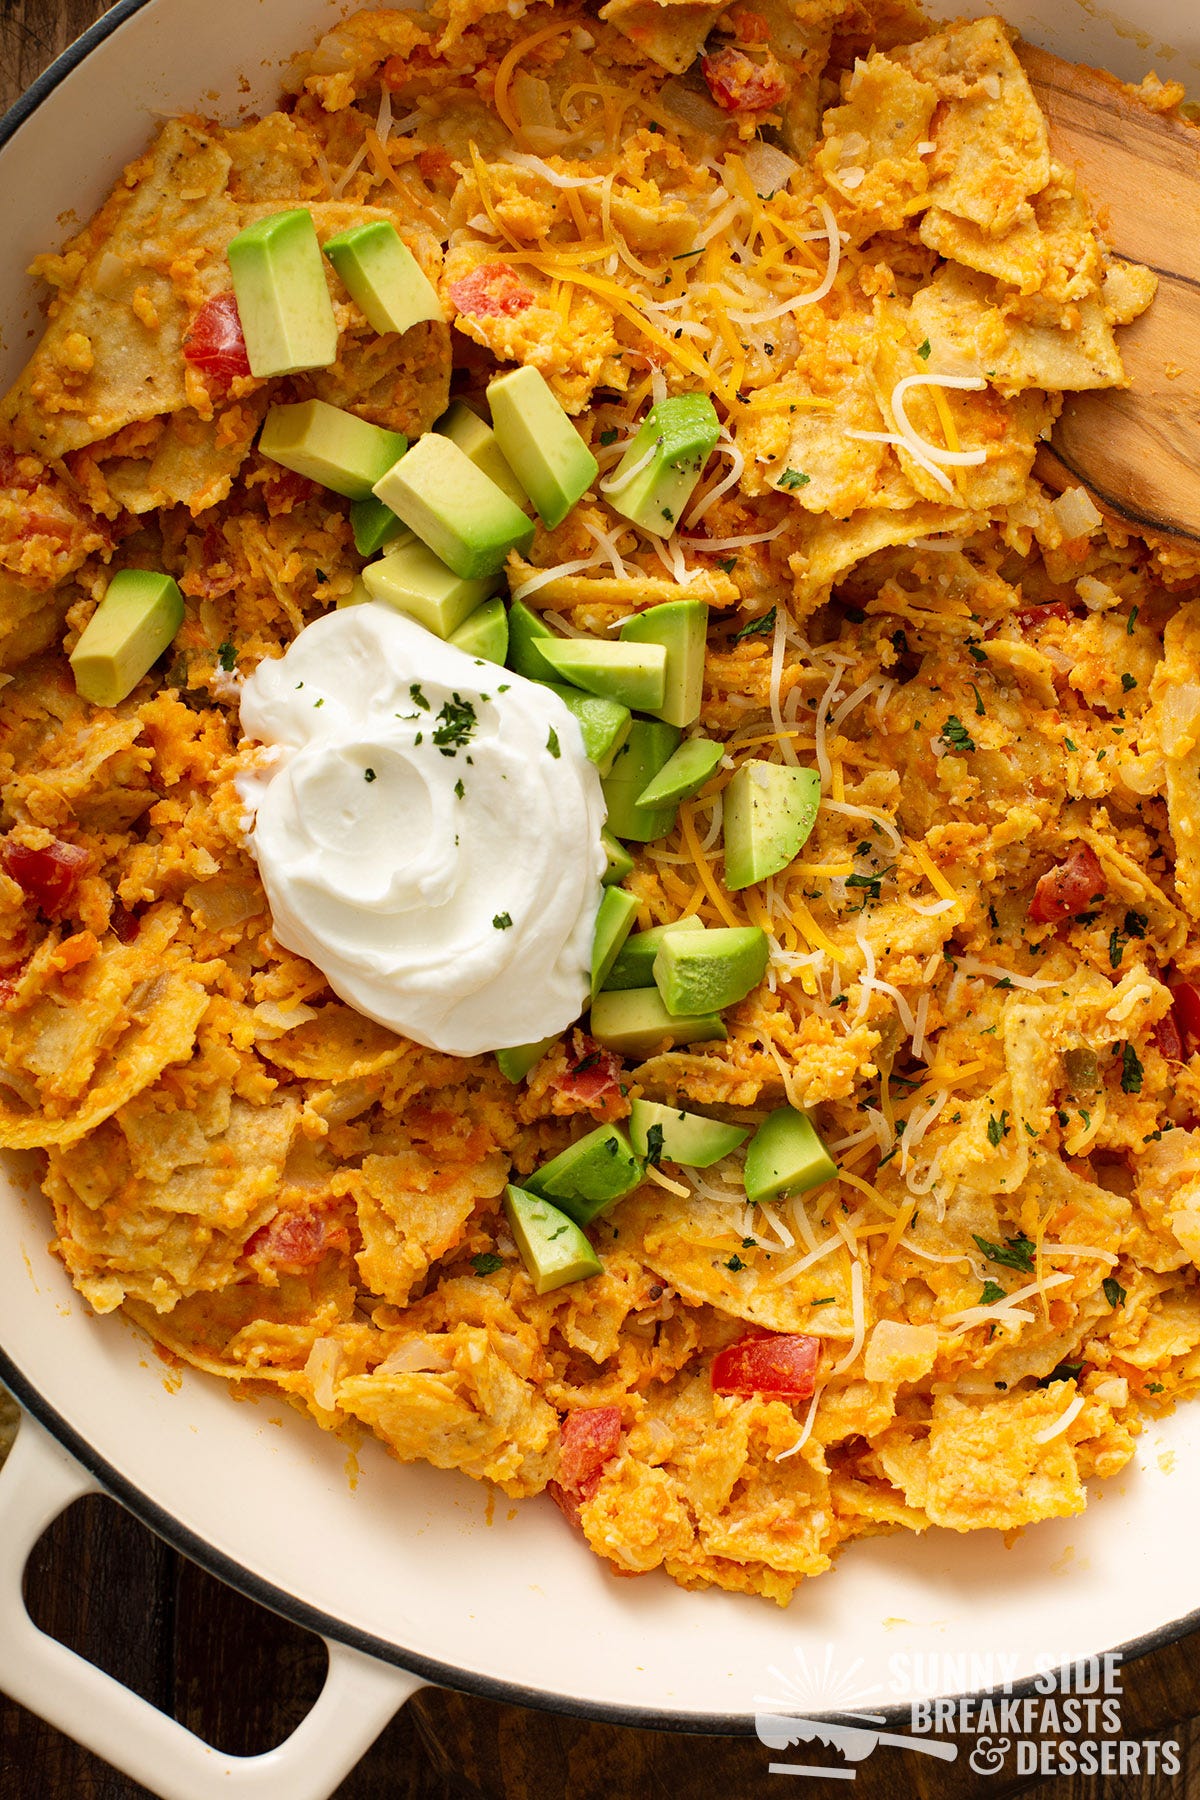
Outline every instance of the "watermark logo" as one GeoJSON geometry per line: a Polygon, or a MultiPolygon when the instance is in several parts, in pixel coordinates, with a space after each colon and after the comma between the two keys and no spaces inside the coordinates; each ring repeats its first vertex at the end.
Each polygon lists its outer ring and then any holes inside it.
{"type": "Polygon", "coordinates": [[[792,1667],[769,1666],[773,1692],[755,1695],[755,1728],[761,1744],[776,1754],[810,1742],[836,1751],[839,1763],[770,1760],[769,1773],[786,1776],[854,1780],[859,1765],[882,1746],[953,1762],[963,1746],[970,1768],[979,1775],[1157,1775],[1170,1778],[1181,1772],[1178,1742],[1127,1737],[1124,1730],[1120,1660],[1114,1653],[1070,1662],[1049,1651],[1035,1658],[1032,1676],[1027,1658],[995,1650],[982,1655],[898,1654],[889,1658],[886,1680],[865,1683],[861,1659],[839,1668],[830,1649],[817,1658],[797,1646],[792,1667]],[[965,1697],[939,1698],[947,1692],[965,1697]]]}

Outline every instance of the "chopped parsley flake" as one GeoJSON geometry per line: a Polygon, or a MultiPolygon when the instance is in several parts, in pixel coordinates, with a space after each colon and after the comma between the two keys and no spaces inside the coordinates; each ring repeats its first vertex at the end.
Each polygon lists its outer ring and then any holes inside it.
{"type": "Polygon", "coordinates": [[[969,683],[975,696],[975,712],[977,716],[983,716],[987,713],[978,688],[974,683],[969,683]]]}
{"type": "Polygon", "coordinates": [[[953,750],[961,753],[975,751],[977,746],[960,719],[955,715],[950,715],[941,733],[942,740],[953,750]]]}
{"type": "Polygon", "coordinates": [[[663,1151],[663,1127],[659,1124],[654,1124],[647,1129],[647,1137],[646,1162],[657,1167],[660,1163],[663,1151]]]}
{"type": "Polygon", "coordinates": [[[225,672],[232,672],[236,665],[236,653],[233,643],[226,641],[219,646],[218,653],[218,663],[221,670],[225,672]]]}
{"type": "Polygon", "coordinates": [[[724,1265],[729,1270],[733,1272],[740,1272],[747,1266],[735,1252],[724,1265]]]}
{"type": "Polygon", "coordinates": [[[1126,1291],[1114,1277],[1104,1278],[1102,1285],[1104,1294],[1111,1308],[1115,1309],[1124,1305],[1127,1297],[1126,1291]]]}
{"type": "Polygon", "coordinates": [[[990,1305],[1007,1297],[1007,1290],[1000,1284],[989,1278],[985,1283],[978,1304],[985,1305],[990,1305]]]}
{"type": "Polygon", "coordinates": [[[364,771],[364,780],[369,783],[373,783],[377,779],[375,770],[368,766],[364,771]]]}
{"type": "Polygon", "coordinates": [[[758,618],[750,620],[735,633],[731,641],[736,643],[742,639],[757,635],[769,635],[774,631],[777,615],[776,608],[772,607],[767,613],[758,618]]]}
{"type": "Polygon", "coordinates": [[[615,428],[606,428],[600,432],[598,441],[602,447],[609,447],[617,441],[620,432],[615,428]]]}
{"type": "Polygon", "coordinates": [[[1127,635],[1132,636],[1134,628],[1139,612],[1139,607],[1135,604],[1132,608],[1127,621],[1126,629],[1127,635]]]}
{"type": "Polygon", "coordinates": [[[546,748],[551,756],[558,760],[561,756],[561,749],[559,739],[554,728],[550,727],[546,748]]]}
{"type": "Polygon", "coordinates": [[[977,1234],[972,1234],[975,1242],[983,1255],[990,1261],[1026,1273],[1032,1273],[1034,1266],[1035,1243],[1020,1231],[1016,1236],[1006,1238],[1003,1244],[997,1244],[977,1234]]]}
{"type": "Polygon", "coordinates": [[[917,349],[917,353],[920,358],[927,361],[931,354],[931,344],[928,336],[917,349]]]}
{"type": "Polygon", "coordinates": [[[410,696],[414,704],[423,710],[430,711],[430,703],[421,690],[419,685],[415,683],[409,687],[410,696]]]}
{"type": "Polygon", "coordinates": [[[787,490],[794,490],[802,488],[810,483],[811,477],[806,473],[789,468],[784,470],[779,479],[777,487],[787,490]]]}
{"type": "Polygon", "coordinates": [[[465,794],[465,790],[463,782],[460,777],[455,783],[454,792],[457,798],[462,799],[465,794]]]}
{"type": "Polygon", "coordinates": [[[1123,1091],[1130,1094],[1136,1094],[1141,1092],[1143,1080],[1143,1067],[1132,1045],[1126,1041],[1123,1049],[1121,1083],[1123,1091]]]}
{"type": "Polygon", "coordinates": [[[1122,687],[1124,692],[1129,692],[1136,688],[1138,684],[1136,679],[1130,672],[1126,671],[1121,674],[1122,687]]]}
{"type": "Polygon", "coordinates": [[[498,1271],[504,1267],[504,1259],[492,1253],[479,1253],[472,1257],[472,1267],[476,1275],[482,1277],[498,1271]]]}
{"type": "Polygon", "coordinates": [[[1009,1130],[1007,1110],[1003,1110],[999,1117],[989,1116],[987,1128],[987,1135],[989,1143],[994,1147],[998,1146],[1004,1136],[1008,1135],[1009,1130]]]}
{"type": "MultiPolygon", "coordinates": [[[[444,702],[437,715],[437,723],[432,736],[433,743],[445,757],[453,756],[469,742],[477,722],[474,706],[455,692],[449,701],[444,702]]],[[[414,700],[418,699],[416,691],[412,689],[414,700]]]]}
{"type": "Polygon", "coordinates": [[[510,914],[507,912],[497,914],[493,918],[493,927],[500,930],[511,928],[513,923],[510,914]]]}

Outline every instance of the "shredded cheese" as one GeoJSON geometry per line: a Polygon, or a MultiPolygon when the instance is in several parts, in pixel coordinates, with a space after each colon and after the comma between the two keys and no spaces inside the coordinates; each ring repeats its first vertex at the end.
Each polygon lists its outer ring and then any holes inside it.
{"type": "Polygon", "coordinates": [[[1063,1410],[1054,1421],[1033,1434],[1033,1441],[1038,1444],[1048,1443],[1067,1430],[1070,1425],[1079,1414],[1086,1403],[1086,1396],[1078,1392],[1073,1399],[1063,1410]]]}

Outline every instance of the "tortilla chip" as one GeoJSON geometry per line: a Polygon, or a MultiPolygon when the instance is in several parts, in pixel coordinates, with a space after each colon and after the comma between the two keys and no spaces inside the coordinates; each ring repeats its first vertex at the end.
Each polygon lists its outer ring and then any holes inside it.
{"type": "Polygon", "coordinates": [[[424,1277],[431,1265],[461,1242],[468,1221],[479,1200],[494,1200],[502,1193],[508,1174],[508,1162],[499,1154],[489,1155],[473,1166],[437,1167],[417,1150],[386,1156],[367,1156],[360,1170],[335,1183],[335,1191],[354,1194],[364,1247],[356,1259],[366,1288],[400,1306],[406,1305],[415,1284],[424,1277]]]}
{"type": "Polygon", "coordinates": [[[939,97],[934,88],[884,56],[874,53],[843,78],[843,105],[826,111],[823,121],[824,143],[815,158],[816,167],[848,208],[871,215],[866,230],[898,229],[907,217],[927,203],[928,167],[918,147],[931,139],[931,120],[939,97]]]}
{"type": "Polygon", "coordinates": [[[102,476],[109,491],[121,506],[137,515],[174,504],[187,505],[194,517],[227,497],[234,478],[250,450],[267,406],[266,389],[206,421],[188,407],[170,415],[149,459],[121,458],[101,461],[102,476]]]}
{"type": "Polygon", "coordinates": [[[1064,170],[1054,169],[1052,184],[1034,199],[1030,215],[1016,220],[1004,234],[996,235],[939,207],[929,208],[918,227],[921,241],[944,257],[1012,286],[1023,295],[1037,294],[1058,308],[1097,294],[1103,271],[1101,251],[1087,206],[1075,192],[1073,180],[1064,170]]]}
{"type": "Polygon", "coordinates": [[[986,1528],[1008,1530],[1044,1518],[1072,1515],[1083,1510],[1086,1499],[1077,1468],[1069,1430],[1039,1445],[1036,1432],[1051,1426],[1067,1405],[1072,1389],[1055,1382],[1048,1387],[979,1402],[960,1400],[946,1393],[935,1396],[929,1442],[928,1488],[924,1505],[931,1522],[959,1531],[986,1528]]]}
{"type": "Polygon", "coordinates": [[[683,73],[699,54],[712,27],[725,9],[720,0],[714,5],[707,0],[610,0],[600,9],[599,17],[612,25],[633,44],[662,68],[672,73],[683,73]]]}
{"type": "Polygon", "coordinates": [[[1015,393],[1030,387],[1058,392],[1127,385],[1123,366],[1100,299],[1093,296],[1071,309],[1079,323],[1073,328],[1025,322],[1006,307],[1004,290],[984,276],[948,262],[913,298],[910,317],[932,345],[931,368],[984,374],[1003,393],[1015,393]]]}
{"type": "Polygon", "coordinates": [[[1191,919],[1200,919],[1200,601],[1185,602],[1166,623],[1164,634],[1164,656],[1153,677],[1151,709],[1146,721],[1145,736],[1160,745],[1166,768],[1166,798],[1176,858],[1175,886],[1191,919]]]}
{"type": "Polygon", "coordinates": [[[365,326],[342,333],[337,361],[328,368],[312,372],[297,382],[297,391],[307,393],[411,439],[429,430],[448,406],[451,371],[451,342],[449,326],[438,321],[421,321],[402,334],[378,335],[365,326]]]}

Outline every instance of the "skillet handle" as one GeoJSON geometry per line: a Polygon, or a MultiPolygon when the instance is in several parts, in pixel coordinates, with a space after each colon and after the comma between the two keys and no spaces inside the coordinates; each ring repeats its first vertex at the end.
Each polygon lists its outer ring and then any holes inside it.
{"type": "Polygon", "coordinates": [[[24,1413],[14,1449],[0,1473],[0,1690],[165,1800],[326,1800],[408,1698],[426,1683],[414,1675],[327,1639],[329,1671],[318,1701],[291,1737],[270,1752],[250,1757],[230,1756],[218,1751],[33,1625],[25,1607],[21,1585],[29,1554],[48,1525],[77,1498],[106,1491],[31,1417],[24,1413]]]}

